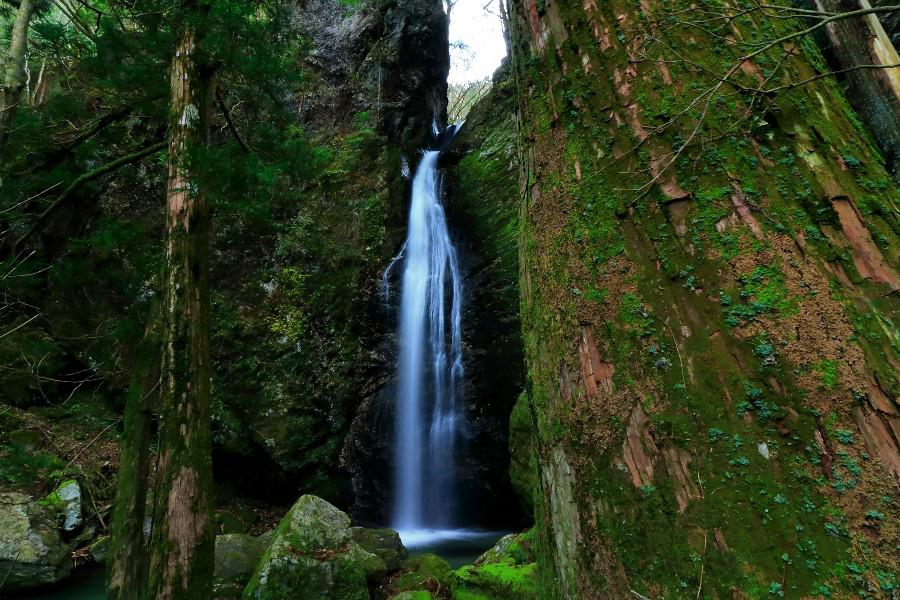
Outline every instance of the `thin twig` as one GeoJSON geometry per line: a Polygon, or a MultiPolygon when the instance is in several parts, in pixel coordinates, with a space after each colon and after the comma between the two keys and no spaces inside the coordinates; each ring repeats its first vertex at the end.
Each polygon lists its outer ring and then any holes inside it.
{"type": "Polygon", "coordinates": [[[704,536],[703,563],[701,563],[701,568],[698,588],[696,598],[699,599],[701,593],[703,582],[705,562],[706,552],[707,548],[708,532],[704,530],[704,536]]]}
{"type": "Polygon", "coordinates": [[[62,184],[62,181],[61,181],[54,184],[40,192],[10,207],[0,210],[0,214],[12,211],[21,206],[62,184]]]}
{"type": "Polygon", "coordinates": [[[215,92],[215,97],[224,115],[225,120],[228,127],[246,155],[252,153],[250,149],[243,139],[231,118],[230,113],[224,101],[219,88],[217,86],[215,92]]]}
{"type": "Polygon", "coordinates": [[[13,333],[19,329],[23,327],[40,316],[40,314],[37,314],[21,324],[11,330],[4,333],[0,336],[2,338],[13,333]]]}
{"type": "Polygon", "coordinates": [[[682,380],[683,385],[686,387],[686,381],[684,371],[684,367],[677,340],[667,318],[663,321],[669,330],[673,340],[676,350],[678,356],[679,362],[681,368],[682,380]]]}

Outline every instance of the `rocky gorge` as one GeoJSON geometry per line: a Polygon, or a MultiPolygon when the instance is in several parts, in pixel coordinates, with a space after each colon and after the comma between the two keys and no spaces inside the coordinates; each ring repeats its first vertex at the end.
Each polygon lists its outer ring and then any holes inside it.
{"type": "MultiPolygon", "coordinates": [[[[347,510],[359,525],[385,524],[388,516],[393,411],[394,311],[382,292],[382,274],[402,242],[410,171],[432,136],[433,121],[446,119],[448,54],[447,17],[440,3],[420,0],[346,5],[334,0],[320,0],[295,6],[292,18],[295,33],[310,43],[298,63],[306,78],[291,102],[298,125],[327,150],[320,176],[301,191],[302,204],[275,206],[269,224],[244,218],[220,226],[215,233],[217,251],[211,265],[213,313],[214,467],[217,484],[217,569],[246,575],[248,556],[262,555],[263,542],[299,493],[315,493],[347,510]]],[[[105,261],[110,273],[80,283],[94,290],[85,300],[69,296],[66,282],[50,280],[42,304],[67,318],[37,328],[25,327],[2,339],[5,364],[12,369],[43,357],[42,378],[33,383],[27,376],[4,379],[4,410],[0,414],[9,523],[10,541],[3,554],[4,591],[39,588],[62,581],[74,570],[101,564],[115,481],[121,395],[138,348],[131,335],[104,349],[82,335],[113,319],[133,328],[147,317],[123,300],[152,265],[119,262],[95,246],[65,248],[56,260],[105,261]],[[84,493],[83,524],[74,531],[56,527],[60,512],[49,499],[60,473],[74,476],[84,493]],[[66,374],[94,365],[100,391],[86,394],[66,374]]],[[[495,528],[524,527],[528,522],[508,478],[507,420],[523,383],[514,258],[492,238],[473,229],[481,208],[460,204],[449,209],[467,281],[466,322],[468,439],[460,465],[461,497],[474,523],[495,528]]],[[[101,189],[97,213],[73,217],[64,230],[48,232],[43,241],[51,249],[53,235],[91,237],[100,234],[105,219],[123,215],[150,237],[161,228],[160,213],[142,208],[134,189],[152,192],[160,181],[149,172],[129,190],[116,184],[101,189]]],[[[231,574],[216,580],[217,593],[242,592],[231,574]]],[[[400,565],[393,559],[385,572],[395,573],[400,565]]]]}
{"type": "MultiPolygon", "coordinates": [[[[215,144],[229,143],[267,187],[261,196],[242,186],[247,172],[216,172],[222,188],[247,197],[215,204],[209,269],[215,560],[213,597],[222,599],[477,600],[640,598],[890,598],[900,587],[895,554],[900,540],[900,409],[898,405],[898,187],[870,122],[852,109],[853,80],[840,77],[829,42],[808,35],[788,2],[777,11],[749,2],[573,2],[517,0],[501,3],[509,54],[438,159],[441,201],[463,278],[463,422],[452,475],[466,526],[494,531],[497,542],[457,562],[403,542],[393,523],[400,275],[413,175],[448,117],[449,6],[435,0],[306,0],[289,4],[289,30],[298,43],[284,61],[300,78],[266,92],[290,109],[277,115],[226,78],[210,136],[215,144]],[[284,183],[266,153],[268,130],[247,134],[254,123],[288,122],[301,183],[284,183]]],[[[165,163],[147,160],[84,192],[82,209],[65,210],[32,244],[47,268],[36,282],[6,284],[0,363],[0,598],[63,589],[74,575],[105,565],[121,445],[129,432],[123,416],[158,287],[165,163]]],[[[138,140],[165,121],[148,109],[115,134],[138,140]]],[[[154,522],[153,470],[143,527],[147,536],[154,522]]],[[[94,155],[75,155],[71,162],[93,165],[94,155]]]]}

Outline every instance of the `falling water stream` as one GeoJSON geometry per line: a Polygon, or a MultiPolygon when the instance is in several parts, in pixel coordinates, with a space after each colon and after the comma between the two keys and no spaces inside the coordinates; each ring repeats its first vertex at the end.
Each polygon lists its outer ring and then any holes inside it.
{"type": "Polygon", "coordinates": [[[413,178],[407,238],[398,255],[387,267],[383,281],[385,297],[389,301],[390,273],[402,264],[398,327],[399,353],[397,381],[394,462],[394,505],[391,526],[399,531],[403,543],[415,553],[426,551],[437,553],[456,566],[470,562],[505,533],[469,527],[459,498],[456,460],[467,433],[462,397],[464,379],[462,333],[463,280],[456,249],[451,239],[442,200],[442,184],[439,163],[440,152],[448,146],[459,128],[455,124],[437,137],[437,148],[424,153],[413,178]]]}
{"type": "MultiPolygon", "coordinates": [[[[395,493],[394,526],[405,534],[407,541],[446,533],[455,528],[454,457],[462,421],[458,402],[463,376],[461,321],[462,283],[456,250],[451,241],[441,200],[441,182],[438,167],[439,150],[431,150],[424,154],[413,179],[407,238],[405,245],[399,316],[399,345],[395,464],[395,493]]],[[[448,136],[452,137],[455,128],[448,128],[448,136]]]]}

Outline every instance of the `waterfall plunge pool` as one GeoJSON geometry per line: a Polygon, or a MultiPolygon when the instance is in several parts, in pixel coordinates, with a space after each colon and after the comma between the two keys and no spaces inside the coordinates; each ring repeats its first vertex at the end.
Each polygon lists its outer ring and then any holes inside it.
{"type": "Polygon", "coordinates": [[[398,532],[404,545],[408,550],[411,556],[427,553],[433,553],[444,559],[454,568],[473,563],[479,556],[496,544],[499,539],[511,532],[476,529],[423,529],[404,529],[398,532]]]}

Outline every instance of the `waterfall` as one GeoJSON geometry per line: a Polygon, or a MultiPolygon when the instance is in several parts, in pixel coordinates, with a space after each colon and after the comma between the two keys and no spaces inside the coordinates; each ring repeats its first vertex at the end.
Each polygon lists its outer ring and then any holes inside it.
{"type": "MultiPolygon", "coordinates": [[[[402,277],[399,322],[399,350],[396,416],[394,528],[408,532],[426,529],[447,529],[454,526],[454,455],[461,419],[457,402],[463,377],[461,329],[462,283],[455,249],[451,242],[441,201],[441,182],[438,167],[439,150],[425,152],[414,176],[407,237],[403,251],[404,268],[402,277]]],[[[449,138],[456,131],[448,128],[449,138]]]]}

